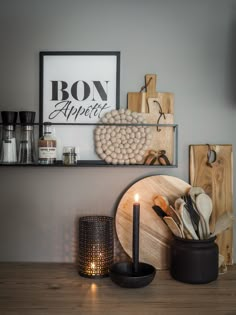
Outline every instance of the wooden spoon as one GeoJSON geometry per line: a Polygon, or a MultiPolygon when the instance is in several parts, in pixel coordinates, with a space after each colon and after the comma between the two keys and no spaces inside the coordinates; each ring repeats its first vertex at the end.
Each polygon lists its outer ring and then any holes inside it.
{"type": "Polygon", "coordinates": [[[152,206],[152,208],[156,213],[159,217],[163,218],[163,217],[167,216],[166,212],[164,212],[162,208],[159,206],[156,205],[152,206]]]}
{"type": "Polygon", "coordinates": [[[177,215],[175,209],[174,211],[172,206],[169,206],[167,210],[167,212],[166,210],[168,216],[172,217],[177,224],[178,225],[182,224],[181,223],[180,220],[181,220],[178,214],[177,215]]]}
{"type": "Polygon", "coordinates": [[[187,210],[184,205],[186,204],[182,198],[178,198],[175,202],[175,208],[176,210],[179,214],[182,219],[184,225],[184,229],[186,229],[188,233],[192,236],[192,238],[197,240],[199,239],[193,227],[190,216],[187,210]]]}
{"type": "Polygon", "coordinates": [[[156,196],[155,196],[154,200],[153,198],[154,205],[158,206],[165,212],[166,212],[169,206],[169,202],[167,198],[167,197],[159,195],[158,195],[156,196]]]}
{"type": "Polygon", "coordinates": [[[181,231],[181,230],[177,224],[172,217],[168,216],[164,216],[166,217],[163,217],[163,219],[167,225],[170,229],[172,233],[176,236],[183,238],[184,236],[181,231]]]}
{"type": "Polygon", "coordinates": [[[205,221],[202,215],[198,210],[196,204],[196,198],[199,194],[204,193],[205,193],[203,189],[201,187],[197,187],[191,187],[189,191],[188,190],[188,195],[191,197],[192,203],[195,209],[198,213],[200,217],[200,220],[198,224],[198,230],[199,238],[201,239],[205,239],[205,235],[207,234],[205,226],[205,221]]]}
{"type": "MultiPolygon", "coordinates": [[[[210,234],[210,230],[209,223],[210,217],[212,213],[212,201],[210,197],[206,194],[204,193],[202,193],[196,196],[196,205],[198,210],[202,216],[204,220],[205,226],[205,232],[206,230],[205,238],[208,238],[210,234]]],[[[201,218],[200,219],[201,221],[201,218]]]]}
{"type": "Polygon", "coordinates": [[[226,211],[217,219],[214,232],[213,233],[211,236],[215,236],[221,233],[227,229],[232,226],[233,222],[233,216],[230,212],[226,211]]]}
{"type": "MultiPolygon", "coordinates": [[[[178,225],[183,235],[184,235],[184,227],[182,219],[176,210],[170,205],[169,208],[171,209],[172,213],[174,213],[177,219],[176,222],[178,225]]],[[[171,215],[173,218],[173,219],[175,218],[171,215]]]]}
{"type": "Polygon", "coordinates": [[[201,213],[198,210],[200,218],[200,219],[198,227],[199,237],[200,239],[204,239],[206,238],[205,235],[207,234],[205,225],[205,221],[201,213]]]}
{"type": "Polygon", "coordinates": [[[189,194],[191,198],[193,203],[196,203],[196,198],[199,194],[204,193],[206,192],[200,187],[191,187],[189,191],[188,190],[188,194],[189,194]]]}

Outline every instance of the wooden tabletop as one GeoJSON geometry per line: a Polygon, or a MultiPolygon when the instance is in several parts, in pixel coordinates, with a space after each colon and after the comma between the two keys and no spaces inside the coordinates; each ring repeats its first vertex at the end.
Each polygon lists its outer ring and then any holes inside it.
{"type": "Polygon", "coordinates": [[[217,281],[203,285],[191,285],[178,282],[171,278],[168,271],[158,271],[152,283],[147,287],[136,289],[127,289],[121,288],[115,284],[108,278],[93,280],[80,277],[74,265],[70,264],[22,263],[0,263],[0,314],[3,315],[52,315],[50,314],[65,315],[101,314],[105,315],[124,314],[146,315],[155,314],[170,314],[174,315],[179,314],[215,314],[226,314],[231,315],[236,314],[236,266],[229,267],[227,273],[220,275],[217,281]]]}

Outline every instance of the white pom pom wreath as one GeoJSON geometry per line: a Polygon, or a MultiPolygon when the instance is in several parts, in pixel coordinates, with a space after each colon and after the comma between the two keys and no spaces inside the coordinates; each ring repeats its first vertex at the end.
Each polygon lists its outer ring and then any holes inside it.
{"type": "Polygon", "coordinates": [[[103,123],[114,124],[109,126],[103,125],[96,127],[95,132],[95,146],[96,152],[100,158],[104,160],[109,164],[138,164],[142,162],[151,138],[150,128],[146,126],[138,126],[134,125],[124,126],[115,126],[115,124],[137,124],[146,123],[143,117],[139,114],[128,110],[121,109],[119,110],[113,110],[110,112],[105,114],[101,121],[103,123]]]}

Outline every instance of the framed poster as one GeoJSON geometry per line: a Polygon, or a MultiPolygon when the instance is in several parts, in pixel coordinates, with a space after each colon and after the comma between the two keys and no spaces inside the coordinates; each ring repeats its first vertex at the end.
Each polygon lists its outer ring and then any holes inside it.
{"type": "MultiPolygon", "coordinates": [[[[74,146],[79,147],[80,157],[81,160],[97,160],[99,159],[94,149],[93,131],[96,124],[106,112],[119,108],[120,78],[120,52],[48,52],[40,52],[40,102],[39,115],[40,123],[50,122],[55,129],[55,135],[58,141],[57,159],[62,160],[62,150],[63,146],[74,146]]],[[[42,128],[39,133],[42,134],[42,128]]]]}

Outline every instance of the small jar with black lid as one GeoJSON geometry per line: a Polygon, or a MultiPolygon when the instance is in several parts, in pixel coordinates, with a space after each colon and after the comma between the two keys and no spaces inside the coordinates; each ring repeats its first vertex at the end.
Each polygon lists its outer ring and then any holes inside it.
{"type": "Polygon", "coordinates": [[[63,149],[63,164],[66,165],[75,165],[77,161],[76,160],[76,156],[75,147],[67,146],[66,145],[63,149]]]}

